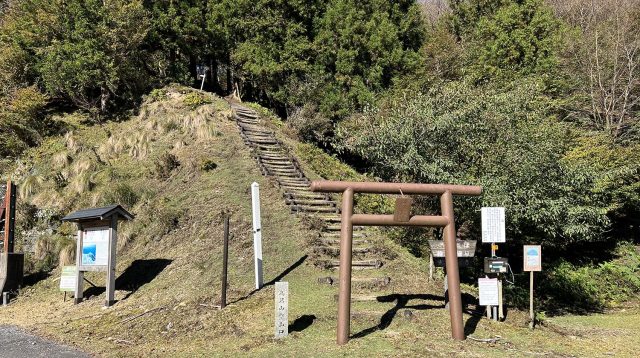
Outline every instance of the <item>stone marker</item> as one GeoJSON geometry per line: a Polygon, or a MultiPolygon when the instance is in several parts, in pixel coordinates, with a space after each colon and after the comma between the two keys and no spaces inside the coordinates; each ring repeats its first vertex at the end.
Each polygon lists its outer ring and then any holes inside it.
{"type": "Polygon", "coordinates": [[[288,336],[288,282],[276,282],[275,285],[275,338],[283,338],[288,336]]]}

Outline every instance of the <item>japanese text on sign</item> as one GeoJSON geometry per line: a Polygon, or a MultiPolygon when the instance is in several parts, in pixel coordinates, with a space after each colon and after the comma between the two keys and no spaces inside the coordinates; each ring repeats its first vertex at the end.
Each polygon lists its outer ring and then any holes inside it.
{"type": "Polygon", "coordinates": [[[482,240],[483,243],[503,243],[506,241],[505,226],[505,207],[483,207],[481,210],[482,240]]]}
{"type": "Polygon", "coordinates": [[[276,282],[275,287],[275,338],[281,338],[288,336],[288,282],[276,282]]]}

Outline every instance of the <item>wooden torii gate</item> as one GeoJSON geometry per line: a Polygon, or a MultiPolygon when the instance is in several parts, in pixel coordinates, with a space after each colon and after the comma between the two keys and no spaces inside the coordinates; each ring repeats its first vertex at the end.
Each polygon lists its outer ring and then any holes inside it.
{"type": "Polygon", "coordinates": [[[462,307],[456,241],[456,234],[453,205],[453,195],[479,196],[482,192],[482,187],[476,186],[436,184],[398,183],[322,181],[313,181],[310,189],[315,192],[342,193],[340,251],[339,294],[338,307],[337,342],[340,346],[348,342],[350,330],[351,283],[352,261],[352,241],[354,225],[367,226],[401,226],[444,227],[445,262],[446,266],[452,337],[457,340],[465,340],[462,318],[462,307]],[[380,194],[440,195],[441,211],[441,216],[410,215],[407,209],[405,215],[353,214],[353,198],[355,193],[380,194]]]}
{"type": "Polygon", "coordinates": [[[0,293],[18,289],[22,284],[23,275],[24,255],[21,253],[15,253],[14,248],[15,244],[14,239],[16,200],[16,186],[10,180],[2,190],[0,197],[4,200],[0,200],[0,223],[3,234],[0,238],[1,247],[0,254],[0,293]]]}

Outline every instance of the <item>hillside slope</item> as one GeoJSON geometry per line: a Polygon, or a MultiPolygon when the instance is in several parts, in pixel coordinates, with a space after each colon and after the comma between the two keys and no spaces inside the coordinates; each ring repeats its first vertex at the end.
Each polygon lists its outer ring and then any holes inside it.
{"type": "MultiPolygon", "coordinates": [[[[531,332],[525,328],[525,313],[510,311],[507,323],[497,323],[465,314],[466,332],[479,337],[503,336],[503,341],[490,345],[473,341],[455,342],[450,339],[448,312],[442,308],[442,281],[427,283],[426,264],[390,241],[384,244],[396,257],[387,269],[393,272],[393,283],[375,293],[371,300],[354,302],[352,310],[352,341],[345,347],[335,346],[336,287],[316,282],[322,272],[311,263],[309,239],[319,235],[291,213],[275,183],[264,177],[240,135],[228,104],[219,98],[181,87],[171,87],[153,92],[140,109],[140,114],[120,123],[92,124],[76,116],[64,117],[72,131],[31,150],[25,160],[15,164],[11,176],[20,182],[23,205],[21,209],[24,246],[28,250],[32,239],[35,252],[31,256],[36,265],[45,266],[50,253],[60,251],[62,261],[68,260],[74,228],[70,226],[55,227],[60,216],[76,208],[119,202],[130,208],[137,218],[122,227],[118,250],[116,305],[102,310],[104,276],[94,274],[86,276],[99,287],[86,289],[87,301],[75,306],[58,291],[59,268],[46,277],[31,275],[18,298],[0,312],[0,324],[17,324],[38,333],[100,355],[109,356],[332,356],[519,355],[529,352],[561,354],[602,352],[611,349],[622,355],[630,353],[615,340],[638,340],[636,331],[619,333],[612,342],[575,334],[579,339],[567,340],[563,334],[547,329],[531,332]],[[253,293],[253,262],[251,224],[250,184],[256,180],[261,188],[265,279],[266,287],[253,293]],[[290,338],[273,340],[273,281],[282,279],[290,283],[290,338]],[[219,299],[223,210],[231,213],[231,237],[229,277],[229,306],[221,311],[214,307],[219,299]]],[[[312,166],[302,160],[306,172],[312,166]]]]}

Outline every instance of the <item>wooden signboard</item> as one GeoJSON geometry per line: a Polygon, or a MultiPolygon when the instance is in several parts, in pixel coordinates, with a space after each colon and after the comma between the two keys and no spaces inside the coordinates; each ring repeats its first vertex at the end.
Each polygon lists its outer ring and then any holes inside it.
{"type": "MultiPolygon", "coordinates": [[[[457,257],[461,258],[464,257],[475,257],[476,246],[477,240],[456,240],[457,252],[457,257]]],[[[431,251],[433,257],[445,257],[444,240],[430,240],[428,241],[431,251]]]]}

